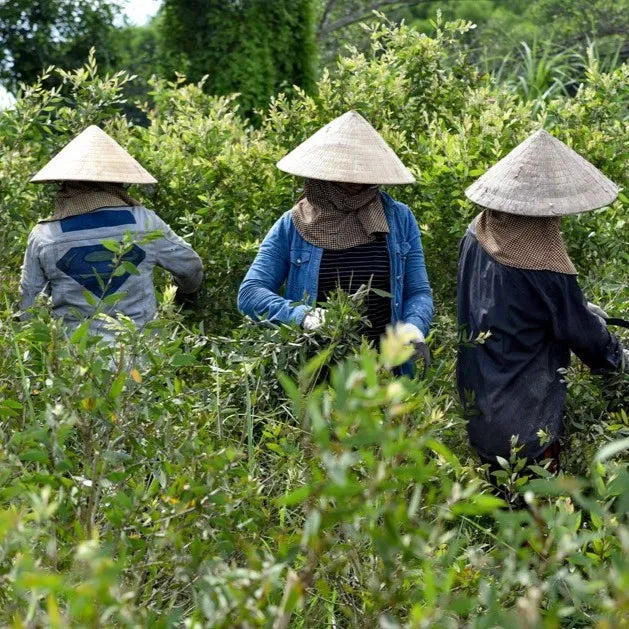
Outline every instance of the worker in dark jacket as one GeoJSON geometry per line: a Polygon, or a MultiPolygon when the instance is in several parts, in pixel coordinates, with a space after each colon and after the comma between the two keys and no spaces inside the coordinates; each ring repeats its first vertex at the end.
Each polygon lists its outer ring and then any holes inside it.
{"type": "Polygon", "coordinates": [[[607,329],[600,309],[587,302],[577,283],[577,273],[565,249],[560,230],[561,216],[595,209],[610,204],[617,196],[618,188],[593,166],[556,138],[541,129],[528,138],[466,190],[466,196],[484,209],[473,221],[461,243],[458,276],[458,324],[467,340],[476,339],[481,333],[489,332],[490,336],[483,344],[461,343],[458,356],[457,375],[459,392],[468,422],[468,432],[472,446],[492,469],[498,468],[496,456],[509,459],[512,437],[516,435],[520,454],[531,462],[552,457],[551,468],[558,468],[559,441],[562,431],[566,386],[563,370],[569,366],[571,350],[596,373],[621,369],[626,361],[621,344],[607,329]]]}

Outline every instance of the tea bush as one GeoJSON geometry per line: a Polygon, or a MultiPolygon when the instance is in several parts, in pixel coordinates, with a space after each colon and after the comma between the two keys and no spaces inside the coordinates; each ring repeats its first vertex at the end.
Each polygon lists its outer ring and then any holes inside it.
{"type": "MultiPolygon", "coordinates": [[[[626,376],[593,377],[577,362],[568,371],[569,394],[563,476],[523,470],[515,457],[504,477],[509,504],[493,495],[468,445],[454,387],[454,359],[457,340],[453,301],[458,240],[476,211],[462,193],[469,183],[541,123],[623,185],[627,174],[627,66],[605,75],[593,63],[575,98],[552,100],[540,110],[522,102],[468,64],[460,40],[469,23],[440,24],[433,37],[380,23],[371,27],[371,52],[350,54],[320,80],[316,94],[278,95],[259,116],[256,128],[239,114],[237,97],[215,97],[181,81],[153,81],[147,128],[131,125],[122,114],[122,87],[133,78],[123,73],[100,78],[92,59],[81,71],[61,72],[62,86],[47,91],[41,82],[23,89],[15,108],[0,114],[0,198],[5,227],[1,234],[0,378],[0,620],[15,626],[211,626],[624,627],[629,610],[629,427],[626,376]],[[356,336],[361,302],[340,294],[330,305],[329,325],[319,332],[251,325],[235,312],[236,289],[266,230],[299,195],[299,182],[275,169],[277,159],[327,121],[352,107],[372,121],[417,176],[418,184],[393,191],[417,213],[438,308],[430,341],[435,361],[426,378],[396,378],[391,369],[407,357],[400,338],[389,335],[378,354],[356,336]],[[27,234],[37,219],[51,212],[52,187],[28,184],[31,175],[87,124],[99,124],[126,146],[161,183],[133,192],[190,240],[207,267],[202,299],[192,311],[178,312],[167,278],[159,278],[160,312],[155,322],[141,332],[123,318],[117,324],[121,341],[112,348],[78,330],[69,338],[43,299],[27,323],[16,320],[17,278],[27,234]]],[[[625,195],[612,208],[565,220],[566,239],[588,297],[615,314],[628,313],[625,195]]]]}

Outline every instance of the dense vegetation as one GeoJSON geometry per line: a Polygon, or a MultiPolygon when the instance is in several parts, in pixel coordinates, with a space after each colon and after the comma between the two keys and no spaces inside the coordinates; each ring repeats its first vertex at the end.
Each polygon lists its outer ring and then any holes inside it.
{"type": "MultiPolygon", "coordinates": [[[[621,627],[629,614],[629,424],[626,376],[593,377],[576,361],[567,373],[569,401],[562,477],[533,477],[514,458],[503,479],[507,496],[521,495],[528,508],[512,508],[492,494],[468,445],[453,383],[457,336],[453,301],[458,240],[476,211],[462,191],[478,175],[541,124],[575,148],[622,185],[627,182],[627,65],[604,74],[592,56],[574,98],[557,93],[541,101],[525,100],[469,64],[462,41],[471,29],[467,23],[441,25],[430,38],[408,27],[377,24],[370,29],[370,49],[341,58],[331,74],[325,71],[312,94],[277,95],[253,127],[239,113],[236,97],[207,95],[201,86],[154,80],[146,127],[133,126],[122,113],[126,73],[99,78],[94,61],[73,72],[55,70],[58,87],[48,90],[46,77],[21,92],[16,106],[0,115],[0,206],[5,226],[0,239],[0,622],[27,625],[217,626],[621,627]],[[249,325],[235,311],[235,291],[267,228],[298,197],[300,182],[274,168],[278,158],[328,120],[352,107],[378,127],[419,181],[392,191],[417,213],[438,310],[431,340],[435,363],[425,379],[394,379],[390,368],[406,357],[399,338],[388,337],[379,355],[362,345],[355,332],[361,304],[341,294],[330,307],[330,324],[317,333],[249,325]],[[16,322],[17,280],[26,237],[36,220],[51,212],[52,188],[28,184],[28,179],[54,152],[88,124],[99,124],[132,152],[159,180],[158,186],[133,191],[191,241],[207,265],[202,300],[192,312],[177,313],[168,279],[160,278],[160,318],[140,334],[128,321],[119,321],[121,342],[112,350],[79,330],[68,340],[44,301],[28,323],[16,322]]],[[[628,311],[626,196],[611,208],[565,220],[566,238],[587,296],[616,315],[628,311]]]]}
{"type": "MultiPolygon", "coordinates": [[[[439,13],[447,20],[464,18],[477,24],[463,38],[470,53],[467,60],[526,98],[547,97],[558,91],[573,94],[586,74],[588,54],[597,56],[606,69],[614,69],[629,56],[629,0],[358,0],[162,0],[159,12],[146,25],[131,25],[124,21],[123,0],[15,0],[0,4],[0,83],[13,92],[21,82],[33,83],[43,68],[53,64],[71,70],[84,64],[90,46],[96,46],[100,71],[114,71],[121,68],[139,77],[124,92],[130,100],[150,101],[148,81],[153,75],[173,80],[184,75],[189,82],[197,83],[204,75],[203,91],[214,94],[239,93],[242,113],[265,107],[271,95],[299,86],[310,93],[322,69],[350,47],[363,51],[369,49],[369,35],[362,26],[373,17],[373,11],[383,11],[393,22],[405,21],[419,31],[430,33],[439,13]]],[[[134,108],[130,108],[137,120],[145,121],[134,108]]],[[[47,86],[56,81],[52,75],[47,86]]]]}

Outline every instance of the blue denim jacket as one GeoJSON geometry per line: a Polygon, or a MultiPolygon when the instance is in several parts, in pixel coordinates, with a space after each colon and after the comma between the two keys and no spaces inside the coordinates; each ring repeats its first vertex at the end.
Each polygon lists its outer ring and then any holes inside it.
{"type": "MultiPolygon", "coordinates": [[[[241,312],[255,319],[263,317],[272,322],[301,324],[306,312],[312,308],[318,294],[318,278],[323,249],[304,240],[297,230],[288,211],[275,224],[264,239],[259,251],[241,285],[238,296],[238,307],[241,312]],[[282,296],[279,291],[284,284],[282,296]]],[[[387,238],[390,260],[392,307],[392,323],[400,321],[414,324],[427,336],[433,314],[432,293],[428,279],[418,225],[412,213],[407,206],[392,199],[388,194],[380,192],[389,229],[387,238]]]]}

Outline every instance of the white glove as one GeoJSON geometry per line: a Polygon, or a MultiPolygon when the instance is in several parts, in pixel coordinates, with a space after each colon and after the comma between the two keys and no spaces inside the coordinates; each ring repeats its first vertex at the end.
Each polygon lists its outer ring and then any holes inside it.
{"type": "Polygon", "coordinates": [[[623,348],[623,358],[622,365],[621,367],[622,371],[629,373],[629,349],[623,348]]]}
{"type": "Polygon", "coordinates": [[[407,344],[416,343],[421,343],[425,342],[425,338],[423,333],[418,327],[413,324],[409,323],[405,323],[400,322],[396,326],[395,332],[407,338],[407,344]]]}
{"type": "Polygon", "coordinates": [[[591,312],[596,315],[604,321],[608,316],[608,315],[603,309],[596,305],[588,301],[587,306],[590,311],[591,312]]]}
{"type": "Polygon", "coordinates": [[[302,322],[302,329],[309,331],[315,330],[323,325],[325,321],[325,310],[322,308],[315,308],[308,312],[304,318],[302,322]]]}
{"type": "Polygon", "coordinates": [[[396,332],[404,337],[407,344],[413,347],[414,351],[410,359],[412,361],[416,361],[423,357],[424,363],[424,374],[431,363],[431,357],[430,350],[426,344],[424,335],[418,327],[410,323],[398,323],[396,326],[396,332]]]}

